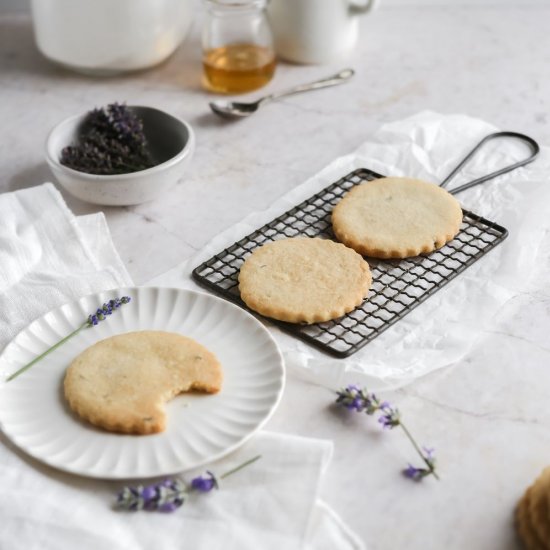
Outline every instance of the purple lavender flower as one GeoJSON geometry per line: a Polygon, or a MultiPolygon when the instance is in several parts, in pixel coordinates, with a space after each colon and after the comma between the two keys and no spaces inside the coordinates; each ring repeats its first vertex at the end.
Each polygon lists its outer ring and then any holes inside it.
{"type": "Polygon", "coordinates": [[[123,104],[114,103],[98,109],[94,109],[87,114],[78,137],[77,143],[66,147],[61,151],[60,162],[73,169],[86,173],[106,175],[131,173],[149,168],[155,165],[145,135],[142,122],[132,109],[123,104]]]}
{"type": "Polygon", "coordinates": [[[349,410],[353,410],[357,412],[364,412],[369,415],[371,415],[380,410],[391,409],[391,414],[398,418],[398,413],[396,409],[394,412],[390,405],[387,401],[381,402],[374,393],[370,393],[365,389],[360,389],[357,385],[351,384],[346,387],[336,392],[337,396],[336,403],[345,407],[349,410]]]}
{"type": "Polygon", "coordinates": [[[373,406],[372,396],[369,393],[355,385],[349,385],[337,392],[337,396],[336,403],[343,406],[349,410],[353,410],[357,412],[361,412],[365,411],[369,414],[372,414],[371,410],[373,406]]]}
{"type": "Polygon", "coordinates": [[[210,471],[206,471],[206,475],[195,477],[191,482],[191,488],[200,492],[208,492],[215,488],[218,489],[218,485],[216,477],[210,471]]]}
{"type": "Polygon", "coordinates": [[[403,472],[405,476],[416,481],[421,481],[425,477],[429,475],[433,475],[437,477],[435,470],[436,464],[436,460],[434,454],[435,450],[432,448],[422,447],[421,456],[425,463],[428,468],[419,468],[415,467],[410,464],[408,466],[403,472]]]}
{"type": "Polygon", "coordinates": [[[423,479],[428,473],[427,469],[421,468],[417,468],[409,464],[407,468],[403,470],[403,473],[406,477],[415,481],[419,481],[423,479]]]}
{"type": "Polygon", "coordinates": [[[170,512],[180,507],[184,502],[187,495],[187,488],[183,482],[179,480],[171,480],[167,479],[159,483],[147,486],[125,487],[118,493],[116,504],[117,508],[133,511],[144,510],[170,512]]]}
{"type": "Polygon", "coordinates": [[[392,429],[395,427],[400,425],[400,414],[397,408],[393,408],[389,403],[385,402],[378,407],[383,411],[383,414],[379,417],[378,422],[381,423],[384,429],[392,429]]]}
{"type": "Polygon", "coordinates": [[[127,296],[123,296],[125,297],[113,299],[106,303],[104,303],[102,307],[97,309],[97,311],[93,314],[89,315],[87,322],[87,326],[96,326],[99,322],[104,320],[105,318],[113,313],[113,311],[130,302],[131,298],[127,296]]]}
{"type": "Polygon", "coordinates": [[[157,490],[156,486],[152,485],[151,486],[147,486],[142,488],[140,495],[144,500],[146,502],[151,501],[155,498],[157,494],[157,490]]]}
{"type": "Polygon", "coordinates": [[[434,456],[435,452],[435,449],[433,448],[428,448],[424,446],[423,447],[424,455],[427,460],[435,460],[434,456]]]}
{"type": "Polygon", "coordinates": [[[436,478],[438,477],[435,470],[436,466],[436,460],[434,454],[435,450],[432,448],[422,447],[422,451],[420,454],[427,467],[425,468],[418,468],[409,464],[407,468],[402,473],[408,478],[417,481],[421,481],[425,477],[433,474],[436,478]]]}
{"type": "Polygon", "coordinates": [[[403,431],[425,464],[426,468],[419,468],[415,467],[410,464],[403,472],[406,477],[419,481],[428,475],[432,475],[437,479],[439,479],[436,469],[436,461],[434,455],[434,449],[423,447],[422,451],[411,434],[401,420],[401,415],[398,409],[393,407],[388,401],[380,401],[374,393],[370,393],[364,388],[352,384],[336,392],[337,396],[336,403],[350,410],[358,412],[364,412],[370,416],[379,411],[381,412],[378,421],[384,429],[392,429],[399,426],[403,431]]]}
{"type": "MultiPolygon", "coordinates": [[[[189,486],[183,481],[179,479],[166,479],[158,483],[146,486],[141,485],[136,487],[126,486],[118,493],[115,506],[119,509],[131,511],[146,510],[151,511],[172,512],[183,505],[188,495],[189,491],[194,490],[200,493],[210,492],[214,488],[218,489],[218,483],[215,475],[208,470],[205,475],[193,478],[189,486]]],[[[230,476],[258,460],[262,455],[258,455],[223,474],[220,479],[230,476]]]]}

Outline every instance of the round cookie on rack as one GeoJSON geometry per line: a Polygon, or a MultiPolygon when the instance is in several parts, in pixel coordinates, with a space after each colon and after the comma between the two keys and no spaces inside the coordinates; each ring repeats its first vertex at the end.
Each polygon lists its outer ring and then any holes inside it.
{"type": "Polygon", "coordinates": [[[265,316],[279,320],[294,323],[313,323],[326,321],[337,318],[353,310],[362,303],[367,294],[371,284],[371,276],[368,264],[359,254],[342,244],[318,238],[297,237],[279,240],[266,244],[255,250],[245,261],[239,273],[239,287],[242,299],[249,308],[265,316]]]}
{"type": "Polygon", "coordinates": [[[462,220],[462,210],[458,201],[449,193],[436,185],[417,179],[397,177],[388,177],[361,184],[351,189],[335,207],[332,214],[332,224],[334,233],[340,241],[363,255],[378,258],[404,258],[434,251],[453,239],[459,231],[462,220]]]}

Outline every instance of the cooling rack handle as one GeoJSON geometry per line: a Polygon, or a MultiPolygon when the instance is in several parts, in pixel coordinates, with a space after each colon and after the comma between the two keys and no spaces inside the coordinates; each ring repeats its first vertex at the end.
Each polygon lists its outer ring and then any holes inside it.
{"type": "Polygon", "coordinates": [[[506,137],[516,138],[528,144],[531,150],[531,155],[525,159],[464,184],[452,189],[449,193],[455,194],[472,187],[483,183],[491,179],[525,165],[533,161],[539,154],[540,148],[537,142],[533,139],[523,134],[509,131],[504,131],[493,133],[488,135],[480,141],[444,180],[439,187],[446,187],[451,180],[470,160],[481,147],[487,142],[495,138],[506,137]]]}

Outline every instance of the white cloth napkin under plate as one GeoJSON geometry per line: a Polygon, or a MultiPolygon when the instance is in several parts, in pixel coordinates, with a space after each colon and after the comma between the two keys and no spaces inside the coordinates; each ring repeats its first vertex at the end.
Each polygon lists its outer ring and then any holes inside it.
{"type": "Polygon", "coordinates": [[[131,285],[131,280],[113,245],[102,213],[76,218],[68,209],[60,194],[50,182],[37,187],[0,195],[0,351],[19,332],[33,320],[50,310],[74,299],[103,290],[131,285]]]}
{"type": "MultiPolygon", "coordinates": [[[[181,508],[171,513],[117,511],[112,508],[116,494],[125,484],[136,485],[145,481],[128,480],[123,482],[89,480],[63,474],[30,459],[6,444],[0,453],[2,461],[0,503],[2,526],[0,530],[0,548],[12,550],[103,550],[137,550],[186,548],[216,550],[345,550],[359,550],[364,547],[327,505],[317,499],[323,474],[331,459],[332,444],[327,441],[261,432],[231,456],[207,466],[216,476],[261,453],[262,458],[248,467],[221,481],[219,490],[205,494],[193,493],[181,508]]],[[[181,476],[187,481],[205,471],[201,470],[181,476]]]]}

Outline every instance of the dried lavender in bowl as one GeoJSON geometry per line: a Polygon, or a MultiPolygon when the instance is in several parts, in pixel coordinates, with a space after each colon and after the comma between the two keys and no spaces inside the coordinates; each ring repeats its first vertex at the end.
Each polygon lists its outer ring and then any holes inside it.
{"type": "Polygon", "coordinates": [[[114,103],[89,112],[81,128],[77,144],[68,146],[61,151],[60,163],[72,169],[92,174],[107,175],[123,174],[140,171],[155,166],[144,132],[142,122],[130,108],[123,104],[114,103]]]}

